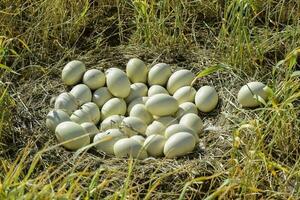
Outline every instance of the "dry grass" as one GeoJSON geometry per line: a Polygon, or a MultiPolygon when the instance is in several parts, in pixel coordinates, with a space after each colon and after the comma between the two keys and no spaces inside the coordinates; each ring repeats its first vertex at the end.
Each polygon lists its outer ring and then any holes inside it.
{"type": "Polygon", "coordinates": [[[113,1],[87,0],[73,1],[51,0],[13,0],[0,1],[0,175],[0,199],[103,199],[199,199],[300,199],[299,181],[300,85],[299,76],[292,76],[295,70],[299,70],[300,25],[300,5],[297,0],[263,1],[230,0],[192,1],[179,0],[153,1],[141,0],[129,1],[117,0],[113,1]],[[66,89],[60,81],[59,77],[62,67],[67,61],[77,58],[85,61],[88,67],[107,68],[114,66],[123,68],[128,59],[137,56],[149,63],[160,61],[169,63],[175,67],[191,69],[198,72],[214,64],[225,63],[229,68],[202,78],[196,82],[196,87],[206,84],[214,85],[218,90],[221,101],[218,109],[208,115],[202,114],[206,127],[199,146],[193,154],[177,159],[148,159],[144,161],[122,160],[106,156],[92,149],[74,159],[74,153],[67,151],[60,147],[52,148],[57,144],[53,134],[45,128],[45,116],[51,108],[50,99],[66,89]],[[240,108],[236,100],[236,95],[240,86],[252,80],[259,80],[269,84],[273,92],[272,99],[260,108],[249,110],[240,108]],[[276,65],[281,59],[285,60],[276,65]]]}

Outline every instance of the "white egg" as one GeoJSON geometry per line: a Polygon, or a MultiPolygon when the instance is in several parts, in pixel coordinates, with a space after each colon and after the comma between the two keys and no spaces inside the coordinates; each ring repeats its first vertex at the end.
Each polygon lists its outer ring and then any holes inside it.
{"type": "Polygon", "coordinates": [[[79,124],[81,124],[85,122],[93,122],[91,114],[81,109],[77,109],[79,110],[74,111],[70,118],[73,122],[75,122],[79,124]]]}
{"type": "Polygon", "coordinates": [[[148,93],[148,95],[149,97],[154,95],[157,94],[169,94],[167,90],[163,87],[159,85],[153,85],[149,88],[148,93]]]}
{"type": "Polygon", "coordinates": [[[167,127],[173,124],[177,124],[178,122],[179,121],[175,118],[171,116],[166,116],[162,117],[156,118],[156,121],[160,122],[165,126],[167,127]]]}
{"type": "Polygon", "coordinates": [[[151,85],[162,85],[162,86],[166,84],[168,80],[172,73],[171,68],[168,64],[163,63],[159,63],[155,65],[149,70],[148,77],[148,84],[151,85]]]}
{"type": "Polygon", "coordinates": [[[107,88],[108,87],[102,87],[98,89],[93,93],[92,101],[97,104],[97,105],[100,109],[109,99],[113,98],[112,94],[111,94],[107,88]]]}
{"type": "Polygon", "coordinates": [[[161,116],[171,115],[175,113],[178,109],[179,106],[177,100],[171,96],[170,96],[166,94],[157,94],[155,95],[150,97],[145,104],[147,109],[152,115],[161,116]]]}
{"type": "Polygon", "coordinates": [[[137,98],[142,97],[147,95],[148,90],[147,86],[143,83],[133,83],[135,84],[131,84],[130,88],[131,88],[129,96],[125,99],[128,104],[130,102],[137,98]]]}
{"type": "Polygon", "coordinates": [[[139,118],[140,119],[146,124],[148,125],[149,124],[153,121],[153,118],[150,112],[146,109],[145,105],[139,104],[136,105],[132,108],[130,112],[130,116],[139,118]]]}
{"type": "Polygon", "coordinates": [[[55,131],[56,128],[58,124],[59,124],[66,121],[70,121],[70,117],[69,116],[65,111],[57,109],[51,111],[47,114],[46,121],[46,125],[51,131],[55,131]]]}
{"type": "Polygon", "coordinates": [[[85,122],[81,124],[80,124],[83,129],[84,129],[87,134],[89,134],[89,135],[91,139],[91,141],[98,132],[99,134],[99,131],[95,124],[91,122],[85,122]]]}
{"type": "Polygon", "coordinates": [[[88,102],[88,103],[83,104],[81,107],[82,110],[88,113],[89,113],[92,118],[93,123],[96,124],[99,122],[100,118],[100,112],[99,108],[96,104],[92,102],[88,102]]]}
{"type": "Polygon", "coordinates": [[[85,103],[90,102],[91,102],[92,96],[91,89],[90,91],[89,87],[84,84],[79,84],[75,86],[74,86],[70,92],[70,94],[72,94],[76,99],[80,106],[81,105],[85,103]]]}
{"type": "Polygon", "coordinates": [[[164,145],[165,145],[166,140],[164,136],[160,135],[149,135],[151,136],[147,137],[144,143],[144,146],[149,156],[158,157],[163,156],[164,145]]]}
{"type": "Polygon", "coordinates": [[[251,82],[249,83],[248,83],[242,87],[241,88],[238,93],[238,102],[244,107],[248,107],[250,108],[257,107],[261,104],[258,100],[258,96],[259,96],[266,101],[268,96],[266,90],[267,89],[266,85],[260,82],[251,82]]]}
{"type": "Polygon", "coordinates": [[[125,138],[118,140],[114,145],[114,153],[118,158],[129,157],[141,159],[144,159],[148,157],[147,153],[143,147],[139,142],[134,139],[130,138],[125,138]]]}
{"type": "Polygon", "coordinates": [[[160,122],[157,121],[153,121],[147,128],[145,132],[145,136],[146,135],[148,136],[156,134],[159,135],[164,135],[165,129],[166,131],[166,126],[160,122]]]}
{"type": "Polygon", "coordinates": [[[164,155],[168,158],[172,158],[182,156],[192,152],[195,147],[195,139],[193,135],[187,132],[180,132],[171,136],[166,142],[164,146],[164,155]]]}
{"type": "Polygon", "coordinates": [[[203,123],[200,117],[197,115],[193,113],[189,113],[187,114],[186,114],[181,118],[179,123],[186,126],[187,127],[188,127],[193,130],[196,134],[200,134],[198,133],[202,132],[203,127],[203,123]]]}
{"type": "Polygon", "coordinates": [[[174,93],[173,97],[177,100],[179,104],[181,104],[185,102],[194,102],[194,98],[195,98],[196,91],[193,87],[189,86],[185,86],[180,88],[174,93]]]}
{"type": "Polygon", "coordinates": [[[86,71],[83,76],[83,83],[88,86],[91,90],[94,90],[104,86],[106,81],[105,75],[102,71],[95,69],[91,69],[87,71],[86,71]]]}
{"type": "Polygon", "coordinates": [[[125,98],[129,95],[130,91],[130,82],[128,78],[125,73],[121,70],[117,68],[110,68],[110,69],[106,71],[106,82],[108,90],[110,91],[112,95],[116,97],[125,98]]]}
{"type": "Polygon", "coordinates": [[[198,110],[195,104],[190,102],[186,102],[181,104],[180,103],[179,108],[176,114],[176,118],[179,119],[184,115],[189,113],[193,113],[197,115],[198,115],[198,110]]]}
{"type": "Polygon", "coordinates": [[[133,100],[133,101],[129,103],[127,110],[128,113],[130,113],[131,109],[136,105],[140,104],[145,105],[146,102],[148,101],[149,97],[140,97],[133,100]]]}
{"type": "Polygon", "coordinates": [[[73,112],[78,108],[78,104],[75,97],[71,94],[67,92],[64,92],[60,94],[55,100],[54,108],[63,110],[69,114],[69,116],[73,112]]]}
{"type": "Polygon", "coordinates": [[[76,84],[80,82],[81,82],[83,74],[85,73],[86,69],[85,65],[83,62],[76,60],[74,60],[66,64],[62,71],[61,77],[63,82],[64,83],[71,86],[76,84]]]}
{"type": "Polygon", "coordinates": [[[55,130],[56,137],[59,143],[65,143],[61,145],[70,150],[76,150],[85,146],[89,144],[90,142],[90,138],[88,134],[86,134],[85,130],[78,124],[74,122],[69,121],[67,122],[63,122],[58,125],[55,130]]]}
{"type": "Polygon", "coordinates": [[[113,155],[114,153],[114,148],[113,150],[114,145],[117,141],[127,137],[118,129],[109,129],[104,132],[98,133],[94,138],[93,143],[95,144],[95,148],[106,153],[106,154],[113,155]]]}
{"type": "Polygon", "coordinates": [[[120,98],[113,98],[109,100],[103,105],[103,106],[101,110],[101,116],[102,120],[110,116],[115,115],[125,115],[126,111],[126,104],[124,100],[120,98]]]}
{"type": "Polygon", "coordinates": [[[189,86],[192,82],[194,80],[195,76],[191,71],[184,69],[177,71],[171,75],[167,83],[167,89],[169,92],[169,93],[173,95],[178,89],[185,86],[189,86]]]}
{"type": "Polygon", "coordinates": [[[182,124],[174,124],[170,126],[165,130],[165,137],[168,138],[177,133],[182,132],[186,132],[190,133],[195,137],[195,141],[198,141],[199,139],[199,137],[197,133],[196,133],[190,128],[182,124]]]}
{"type": "Polygon", "coordinates": [[[113,115],[108,117],[102,121],[100,129],[102,130],[100,131],[104,131],[109,129],[118,128],[120,127],[121,123],[125,117],[120,115],[113,115]]]}
{"type": "Polygon", "coordinates": [[[147,80],[148,68],[143,61],[137,58],[133,58],[129,60],[126,66],[126,73],[132,83],[138,83],[136,82],[146,83],[147,80]]]}
{"type": "Polygon", "coordinates": [[[195,96],[195,103],[199,110],[203,112],[209,112],[213,110],[217,106],[218,102],[218,95],[214,87],[208,86],[202,86],[197,92],[195,96]]]}
{"type": "Polygon", "coordinates": [[[133,139],[137,141],[142,145],[144,144],[145,140],[145,138],[143,136],[139,135],[134,135],[129,138],[133,139]]]}
{"type": "Polygon", "coordinates": [[[125,117],[121,123],[121,129],[126,135],[130,136],[140,134],[145,135],[145,133],[147,126],[143,121],[138,118],[134,117],[125,117]]]}

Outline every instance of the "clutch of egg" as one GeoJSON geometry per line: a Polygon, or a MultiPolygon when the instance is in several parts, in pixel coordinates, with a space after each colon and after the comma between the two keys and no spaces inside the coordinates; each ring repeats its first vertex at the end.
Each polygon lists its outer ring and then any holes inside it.
{"type": "Polygon", "coordinates": [[[193,152],[199,142],[203,129],[203,122],[197,113],[202,112],[211,112],[218,105],[218,94],[213,86],[203,86],[197,91],[191,84],[196,76],[189,70],[183,69],[172,72],[170,65],[163,63],[159,63],[150,68],[141,60],[137,58],[133,58],[127,63],[125,72],[118,68],[111,68],[103,72],[98,69],[87,69],[83,62],[76,60],[67,63],[61,74],[62,82],[72,89],[68,92],[64,92],[57,96],[53,110],[48,113],[46,120],[47,127],[54,132],[59,143],[69,150],[76,150],[92,143],[95,148],[109,155],[113,155],[120,158],[129,157],[140,159],[150,157],[163,157],[172,158],[182,156],[193,152]]]}

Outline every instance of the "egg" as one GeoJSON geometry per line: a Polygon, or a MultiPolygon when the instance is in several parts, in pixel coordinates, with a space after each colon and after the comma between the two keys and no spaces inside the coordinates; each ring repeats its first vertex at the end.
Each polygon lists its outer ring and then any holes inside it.
{"type": "Polygon", "coordinates": [[[164,148],[164,154],[166,157],[167,158],[172,158],[182,156],[192,152],[195,147],[195,139],[193,135],[187,132],[180,132],[173,135],[169,138],[167,140],[165,143],[164,148]]]}
{"type": "Polygon", "coordinates": [[[93,122],[92,117],[90,113],[85,111],[81,109],[77,109],[79,110],[74,111],[70,118],[71,120],[71,121],[75,122],[79,124],[81,124],[85,122],[93,122]]]}
{"type": "Polygon", "coordinates": [[[178,109],[178,105],[179,107],[177,100],[171,96],[170,96],[166,94],[157,94],[155,95],[150,97],[147,101],[145,105],[147,109],[152,115],[161,116],[171,115],[175,113],[178,109]]]}
{"type": "Polygon", "coordinates": [[[164,145],[165,145],[166,140],[164,136],[160,135],[150,135],[149,138],[148,136],[144,142],[144,146],[149,156],[158,157],[163,156],[164,145]]]}
{"type": "Polygon", "coordinates": [[[91,117],[94,124],[97,124],[99,122],[100,118],[100,112],[99,108],[96,104],[92,102],[88,102],[88,103],[83,104],[81,107],[82,110],[90,114],[91,117]]]}
{"type": "Polygon", "coordinates": [[[137,141],[142,145],[144,144],[145,140],[145,138],[143,136],[139,135],[134,135],[129,138],[133,139],[137,141]]]}
{"type": "Polygon", "coordinates": [[[173,124],[177,124],[178,122],[179,121],[175,118],[171,116],[163,116],[165,117],[160,117],[155,120],[159,122],[160,122],[165,126],[167,127],[173,124]]]}
{"type": "Polygon", "coordinates": [[[130,82],[128,78],[125,73],[121,70],[117,68],[110,68],[110,69],[106,71],[106,82],[108,90],[110,91],[113,96],[121,98],[125,98],[129,95],[130,91],[130,82]]]}
{"type": "Polygon", "coordinates": [[[91,122],[85,122],[81,124],[80,125],[90,137],[91,139],[91,141],[98,132],[99,134],[99,131],[95,124],[91,122]]]}
{"type": "Polygon", "coordinates": [[[74,122],[68,121],[64,122],[63,122],[58,125],[55,130],[56,137],[59,143],[63,143],[65,144],[61,144],[67,149],[72,150],[76,150],[85,146],[89,144],[90,142],[90,138],[88,134],[86,134],[85,130],[78,124],[74,122]]]}
{"type": "Polygon", "coordinates": [[[127,103],[128,103],[137,98],[142,97],[147,95],[148,90],[147,86],[143,83],[133,83],[135,84],[131,84],[130,88],[131,88],[129,96],[125,99],[127,103]]]}
{"type": "Polygon", "coordinates": [[[146,83],[147,79],[148,69],[144,62],[141,60],[137,58],[133,58],[129,60],[126,66],[126,73],[132,83],[136,83],[138,82],[142,83],[146,83]]]}
{"type": "Polygon", "coordinates": [[[148,136],[156,134],[159,135],[164,135],[165,129],[166,131],[166,126],[160,122],[157,121],[153,121],[147,128],[145,132],[145,136],[146,135],[148,136]]]}
{"type": "Polygon", "coordinates": [[[97,104],[97,105],[100,109],[109,99],[113,98],[112,94],[111,94],[107,88],[108,87],[102,87],[100,88],[95,91],[94,92],[92,97],[92,101],[97,104]]]}
{"type": "Polygon", "coordinates": [[[153,121],[153,118],[150,112],[146,109],[145,105],[139,104],[136,105],[132,108],[130,112],[130,116],[139,118],[140,119],[146,124],[148,125],[149,124],[153,121]]]}
{"type": "Polygon", "coordinates": [[[49,112],[46,117],[46,125],[51,131],[55,131],[56,128],[58,124],[59,124],[66,121],[70,121],[70,118],[68,114],[64,111],[59,109],[56,109],[49,112]]]}
{"type": "Polygon", "coordinates": [[[144,135],[146,130],[147,126],[143,121],[138,118],[134,117],[125,117],[121,123],[121,129],[126,135],[130,136],[140,134],[144,135]]]}
{"type": "Polygon", "coordinates": [[[167,90],[163,87],[159,85],[153,85],[149,88],[148,93],[148,95],[149,97],[154,95],[157,94],[169,94],[167,90]]]}
{"type": "Polygon", "coordinates": [[[197,115],[193,113],[190,113],[183,115],[179,122],[180,124],[185,125],[185,126],[190,128],[191,129],[197,134],[198,134],[202,131],[203,127],[203,123],[200,117],[197,115]]]}
{"type": "Polygon", "coordinates": [[[118,140],[114,145],[113,150],[114,148],[114,154],[119,158],[129,157],[141,159],[144,159],[148,157],[147,153],[143,147],[139,142],[134,139],[130,138],[125,138],[118,140]]]}
{"type": "Polygon", "coordinates": [[[105,74],[101,71],[96,69],[91,69],[87,71],[86,71],[83,76],[83,83],[88,86],[91,90],[95,90],[99,88],[104,86],[106,82],[105,74]]]}
{"type": "Polygon", "coordinates": [[[177,71],[171,75],[167,83],[167,89],[169,92],[169,93],[173,95],[178,89],[185,86],[189,86],[192,82],[194,80],[195,76],[191,71],[184,69],[177,71]]]}
{"type": "Polygon", "coordinates": [[[137,98],[132,101],[128,104],[127,112],[130,113],[131,109],[136,105],[140,104],[145,105],[146,102],[148,101],[149,97],[140,97],[138,98],[137,98]]]}
{"type": "Polygon", "coordinates": [[[113,115],[108,117],[102,121],[100,129],[102,130],[100,131],[104,131],[109,129],[118,128],[120,127],[121,123],[125,117],[123,116],[117,115],[113,115]]]}
{"type": "Polygon", "coordinates": [[[103,105],[103,106],[101,110],[101,116],[102,120],[110,116],[115,115],[125,115],[126,111],[126,104],[124,100],[120,98],[113,98],[109,100],[103,105]]]}
{"type": "Polygon", "coordinates": [[[70,115],[71,114],[78,108],[78,104],[75,97],[71,94],[67,92],[62,92],[55,100],[54,107],[55,109],[59,109],[63,110],[70,115]]]}
{"type": "Polygon", "coordinates": [[[164,63],[159,63],[155,65],[149,70],[148,77],[148,84],[151,85],[160,85],[164,86],[167,82],[172,73],[171,68],[168,64],[164,63]]]}
{"type": "Polygon", "coordinates": [[[174,124],[167,127],[167,129],[165,131],[165,137],[168,138],[177,133],[182,132],[186,132],[190,133],[195,137],[195,141],[198,141],[199,139],[199,138],[198,134],[193,131],[193,130],[186,126],[182,124],[174,124]]]}
{"type": "Polygon", "coordinates": [[[179,104],[181,104],[185,102],[194,102],[194,98],[195,98],[196,91],[193,87],[189,86],[185,86],[180,88],[174,93],[173,97],[177,100],[179,104]]]}
{"type": "Polygon", "coordinates": [[[184,115],[188,113],[193,113],[197,115],[198,115],[198,110],[195,104],[190,102],[185,102],[181,104],[180,103],[179,108],[175,116],[176,116],[177,119],[179,119],[184,115]]]}
{"type": "Polygon", "coordinates": [[[80,105],[85,104],[83,103],[91,102],[92,96],[91,89],[90,91],[89,87],[84,84],[79,84],[75,86],[74,86],[70,92],[70,94],[72,94],[75,98],[79,104],[80,105]]]}
{"type": "Polygon", "coordinates": [[[265,91],[267,87],[266,86],[266,85],[260,82],[251,82],[241,87],[241,88],[238,93],[238,101],[242,106],[243,107],[248,107],[250,108],[257,107],[261,104],[258,100],[258,96],[259,96],[266,101],[268,96],[266,91],[265,91]]]}
{"type": "Polygon", "coordinates": [[[213,110],[217,106],[218,102],[218,95],[214,87],[208,86],[202,86],[197,92],[195,96],[195,103],[198,109],[203,112],[209,112],[213,110]]]}
{"type": "Polygon", "coordinates": [[[64,84],[71,86],[76,84],[80,82],[81,82],[83,74],[85,73],[86,69],[85,65],[83,62],[76,60],[74,60],[66,64],[62,71],[61,77],[64,84]]]}
{"type": "Polygon", "coordinates": [[[104,132],[98,133],[94,138],[93,143],[95,144],[95,148],[98,150],[102,151],[109,155],[113,155],[114,153],[114,144],[118,141],[127,137],[118,129],[109,129],[104,132]]]}

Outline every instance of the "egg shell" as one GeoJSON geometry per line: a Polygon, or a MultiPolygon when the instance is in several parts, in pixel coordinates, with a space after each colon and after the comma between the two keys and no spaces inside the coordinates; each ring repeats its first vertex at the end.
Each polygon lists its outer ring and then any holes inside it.
{"type": "Polygon", "coordinates": [[[114,145],[114,154],[119,158],[130,157],[140,159],[144,159],[148,157],[146,150],[143,147],[139,142],[134,139],[130,138],[125,138],[118,140],[114,145]]]}
{"type": "Polygon", "coordinates": [[[102,87],[100,88],[95,91],[94,92],[92,97],[92,101],[97,104],[98,107],[101,108],[102,108],[102,107],[106,102],[112,98],[113,98],[112,94],[111,94],[107,88],[108,87],[102,87]]]}
{"type": "Polygon", "coordinates": [[[148,101],[149,97],[140,97],[138,98],[137,98],[132,101],[128,104],[127,112],[130,113],[131,109],[136,105],[140,104],[145,105],[146,102],[148,101]]]}
{"type": "Polygon", "coordinates": [[[90,136],[91,140],[92,141],[94,137],[98,132],[99,134],[99,131],[95,124],[91,122],[85,122],[79,125],[81,125],[81,126],[89,136],[90,136]]]}
{"type": "Polygon", "coordinates": [[[186,126],[187,127],[191,129],[197,134],[200,134],[198,133],[202,132],[203,127],[203,123],[200,117],[197,115],[193,113],[190,113],[186,114],[181,118],[179,123],[186,126]]]}
{"type": "Polygon", "coordinates": [[[63,122],[58,125],[55,130],[56,137],[59,143],[67,142],[62,145],[67,149],[72,150],[76,150],[85,146],[89,144],[90,142],[90,138],[88,134],[86,134],[85,130],[78,124],[74,122],[68,121],[67,122],[63,122]]]}
{"type": "Polygon", "coordinates": [[[179,121],[175,118],[171,116],[163,116],[165,117],[160,117],[155,120],[161,123],[165,126],[167,127],[173,124],[177,124],[178,122],[179,121]]]}
{"type": "Polygon", "coordinates": [[[121,98],[125,98],[129,95],[130,91],[130,82],[128,78],[125,73],[121,70],[117,68],[110,68],[110,69],[106,71],[106,82],[108,90],[110,91],[113,96],[121,98]]]}
{"type": "Polygon", "coordinates": [[[155,65],[149,70],[148,77],[148,84],[151,85],[160,85],[164,86],[167,82],[172,73],[171,68],[168,64],[164,63],[159,63],[155,65]]]}
{"type": "Polygon", "coordinates": [[[144,144],[145,140],[145,138],[143,136],[139,135],[134,135],[129,138],[133,139],[137,141],[142,145],[144,144]]]}
{"type": "Polygon", "coordinates": [[[238,101],[242,106],[243,107],[247,107],[252,108],[257,107],[262,104],[257,100],[259,95],[262,99],[267,100],[267,99],[268,96],[266,90],[265,92],[266,86],[266,85],[260,82],[251,82],[241,87],[241,88],[238,93],[238,101]]]}
{"type": "Polygon", "coordinates": [[[138,118],[134,117],[125,117],[121,123],[121,129],[126,135],[130,136],[140,134],[144,135],[146,130],[147,126],[143,121],[138,118]]]}
{"type": "Polygon", "coordinates": [[[109,129],[104,132],[98,133],[94,138],[93,143],[95,144],[95,148],[98,150],[102,151],[109,155],[113,155],[114,153],[114,148],[113,150],[114,145],[117,141],[127,137],[118,129],[109,129]]]}
{"type": "Polygon", "coordinates": [[[151,136],[147,137],[144,143],[144,147],[146,150],[149,156],[158,157],[163,156],[164,145],[165,145],[166,140],[164,136],[160,135],[149,135],[151,136]]]}
{"type": "Polygon", "coordinates": [[[130,112],[130,116],[139,118],[140,119],[146,124],[148,125],[149,124],[153,121],[153,118],[150,112],[146,109],[145,105],[139,104],[136,105],[132,108],[130,112]]]}
{"type": "Polygon", "coordinates": [[[75,122],[79,124],[81,124],[85,122],[90,122],[94,123],[93,122],[91,114],[81,109],[77,109],[79,110],[74,111],[70,118],[73,122],[75,122]]]}
{"type": "Polygon", "coordinates": [[[196,91],[193,87],[189,86],[185,86],[180,88],[174,93],[173,97],[177,100],[179,104],[181,104],[185,102],[194,102],[194,98],[195,98],[196,91]]]}
{"type": "Polygon", "coordinates": [[[70,115],[71,114],[78,108],[78,104],[75,97],[71,94],[67,92],[62,92],[55,100],[54,107],[55,109],[59,109],[63,110],[70,115]]]}
{"type": "Polygon", "coordinates": [[[170,96],[166,94],[157,94],[155,95],[150,97],[146,103],[146,105],[145,103],[147,109],[152,115],[161,116],[165,116],[174,114],[177,111],[179,106],[177,100],[171,96],[170,96]]]}
{"type": "Polygon", "coordinates": [[[199,139],[199,138],[198,134],[194,132],[191,128],[189,128],[186,126],[182,124],[174,124],[167,127],[167,129],[165,131],[165,137],[168,138],[169,138],[173,135],[180,132],[186,132],[190,133],[195,137],[195,141],[198,141],[199,139]]]}
{"type": "Polygon", "coordinates": [[[153,121],[147,128],[145,132],[145,136],[146,135],[148,136],[156,134],[159,135],[164,135],[165,129],[166,131],[166,126],[160,122],[157,121],[153,121]]]}
{"type": "Polygon", "coordinates": [[[103,105],[103,106],[101,110],[101,119],[103,120],[108,117],[114,115],[125,115],[126,111],[126,104],[124,100],[120,98],[113,98],[109,100],[103,105]]]}
{"type": "Polygon", "coordinates": [[[149,97],[154,95],[157,94],[169,94],[167,90],[163,87],[159,85],[153,85],[149,88],[148,93],[148,95],[149,97]]]}
{"type": "Polygon", "coordinates": [[[167,83],[167,89],[169,92],[169,93],[173,95],[178,89],[185,86],[189,86],[192,82],[194,80],[195,76],[191,71],[184,69],[177,71],[171,75],[167,83]]]}
{"type": "Polygon", "coordinates": [[[133,83],[135,84],[131,84],[130,88],[131,88],[129,96],[124,100],[128,103],[129,103],[135,99],[141,97],[146,96],[148,91],[148,90],[147,86],[143,83],[133,83]]]}
{"type": "Polygon", "coordinates": [[[193,113],[197,115],[198,115],[198,110],[195,104],[190,102],[185,102],[181,104],[180,103],[179,108],[175,116],[176,116],[177,119],[179,119],[184,115],[189,113],[193,113]]]}
{"type": "Polygon", "coordinates": [[[51,131],[55,131],[56,128],[58,124],[63,123],[61,122],[69,121],[71,120],[68,114],[64,111],[59,109],[56,109],[49,112],[46,117],[46,125],[51,131]]]}
{"type": "Polygon", "coordinates": [[[72,94],[75,98],[79,104],[80,105],[85,104],[83,103],[91,102],[92,97],[92,93],[88,86],[87,86],[84,84],[79,84],[75,86],[74,86],[70,92],[70,94],[72,94]]]}
{"type": "Polygon", "coordinates": [[[61,76],[63,83],[70,86],[74,85],[80,82],[81,82],[83,74],[85,73],[86,69],[85,64],[82,62],[77,60],[73,60],[66,64],[62,71],[61,76]]]}
{"type": "Polygon", "coordinates": [[[104,73],[102,71],[95,69],[91,69],[87,71],[86,71],[83,76],[83,83],[88,86],[91,90],[95,90],[99,88],[104,86],[106,82],[106,78],[104,73]]]}
{"type": "Polygon", "coordinates": [[[82,110],[90,114],[91,117],[94,124],[97,124],[99,122],[100,118],[100,112],[99,108],[96,104],[92,102],[88,102],[88,103],[83,104],[81,107],[82,110]]]}
{"type": "Polygon", "coordinates": [[[166,142],[164,146],[164,154],[166,157],[167,158],[172,158],[182,156],[192,152],[195,147],[195,139],[193,135],[187,132],[180,132],[171,136],[166,142]]]}
{"type": "Polygon", "coordinates": [[[113,115],[108,117],[102,121],[100,129],[102,130],[100,131],[104,131],[110,129],[119,128],[121,124],[121,123],[125,117],[120,115],[113,115]]]}
{"type": "Polygon", "coordinates": [[[218,95],[214,87],[208,86],[202,86],[197,92],[195,96],[195,103],[198,109],[203,112],[211,112],[217,106],[218,102],[218,95]]]}
{"type": "Polygon", "coordinates": [[[146,83],[147,80],[148,68],[143,61],[137,58],[133,58],[129,60],[126,66],[126,73],[132,83],[138,83],[138,82],[142,83],[146,83]]]}

